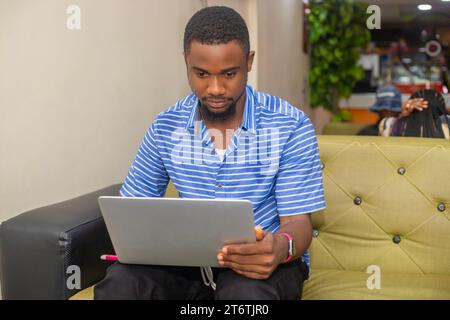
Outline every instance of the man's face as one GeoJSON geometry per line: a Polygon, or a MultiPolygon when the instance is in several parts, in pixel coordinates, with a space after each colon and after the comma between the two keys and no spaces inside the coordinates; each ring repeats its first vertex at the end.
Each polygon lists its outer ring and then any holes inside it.
{"type": "Polygon", "coordinates": [[[212,45],[202,44],[194,40],[190,46],[190,50],[185,53],[185,58],[189,83],[191,88],[200,100],[203,107],[207,113],[214,117],[220,118],[221,115],[225,115],[234,109],[237,103],[241,102],[247,81],[247,74],[251,69],[253,61],[254,52],[250,52],[247,56],[239,44],[234,41],[224,44],[212,45]]]}

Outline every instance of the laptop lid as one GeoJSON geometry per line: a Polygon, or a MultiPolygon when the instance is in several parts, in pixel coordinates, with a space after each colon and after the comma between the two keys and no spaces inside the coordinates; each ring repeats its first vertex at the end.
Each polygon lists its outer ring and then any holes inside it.
{"type": "Polygon", "coordinates": [[[224,244],[254,242],[255,238],[252,203],[247,200],[213,199],[157,198],[118,197],[101,196],[98,201],[115,250],[121,263],[132,264],[185,266],[212,266],[218,267],[216,255],[224,244]]]}

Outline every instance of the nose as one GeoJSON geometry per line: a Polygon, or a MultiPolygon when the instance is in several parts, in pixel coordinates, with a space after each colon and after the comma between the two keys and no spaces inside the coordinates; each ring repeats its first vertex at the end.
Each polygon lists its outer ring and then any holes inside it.
{"type": "Polygon", "coordinates": [[[224,86],[220,80],[217,76],[213,76],[208,84],[207,93],[210,96],[224,96],[226,91],[224,86]]]}

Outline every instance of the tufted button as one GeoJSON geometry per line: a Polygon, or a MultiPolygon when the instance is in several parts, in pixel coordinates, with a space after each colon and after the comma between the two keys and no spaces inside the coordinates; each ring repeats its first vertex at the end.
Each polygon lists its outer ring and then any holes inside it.
{"type": "Polygon", "coordinates": [[[399,244],[401,241],[401,237],[398,235],[394,235],[393,240],[394,243],[399,244]]]}
{"type": "Polygon", "coordinates": [[[315,229],[313,231],[313,237],[316,238],[319,236],[319,231],[315,229]]]}
{"type": "Polygon", "coordinates": [[[325,166],[323,162],[321,162],[321,170],[324,170],[325,166]]]}
{"type": "Polygon", "coordinates": [[[355,205],[359,205],[363,202],[362,201],[361,197],[358,196],[354,198],[354,203],[355,205]]]}
{"type": "Polygon", "coordinates": [[[397,171],[399,173],[397,174],[404,175],[406,173],[406,169],[403,167],[399,167],[397,171]]]}
{"type": "Polygon", "coordinates": [[[445,204],[441,202],[442,203],[439,203],[437,207],[438,211],[442,212],[446,210],[446,208],[445,204]]]}

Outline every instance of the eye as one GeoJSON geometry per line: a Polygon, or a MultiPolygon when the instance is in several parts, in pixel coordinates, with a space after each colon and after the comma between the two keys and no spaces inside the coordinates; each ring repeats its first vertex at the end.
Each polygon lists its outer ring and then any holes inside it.
{"type": "Polygon", "coordinates": [[[227,78],[233,78],[236,74],[236,72],[226,72],[225,75],[227,78]]]}
{"type": "Polygon", "coordinates": [[[205,78],[207,75],[207,73],[199,71],[200,72],[196,72],[196,75],[200,78],[205,78]]]}

